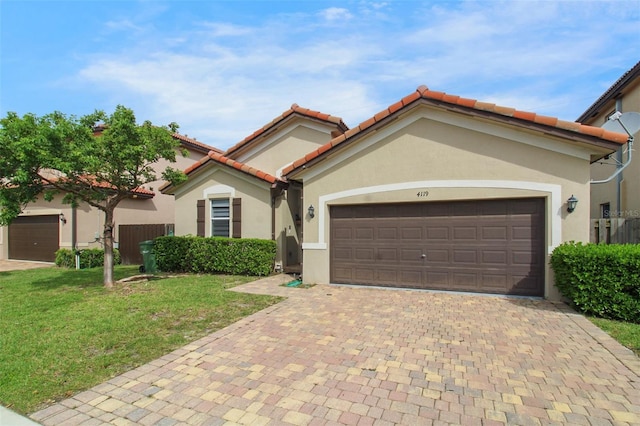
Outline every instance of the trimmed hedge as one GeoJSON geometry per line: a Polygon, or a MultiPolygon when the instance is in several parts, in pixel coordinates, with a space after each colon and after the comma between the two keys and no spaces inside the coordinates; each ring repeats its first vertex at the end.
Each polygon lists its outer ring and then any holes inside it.
{"type": "MultiPolygon", "coordinates": [[[[85,268],[102,267],[104,264],[104,250],[96,248],[94,249],[87,249],[79,250],[80,256],[80,267],[85,268]]],[[[75,251],[68,249],[59,249],[56,253],[55,262],[57,267],[75,268],[75,251]]],[[[119,250],[114,249],[114,264],[117,265],[121,263],[121,258],[119,250]]]]}
{"type": "Polygon", "coordinates": [[[271,240],[251,239],[242,239],[215,237],[173,236],[163,236],[155,239],[153,249],[158,269],[165,272],[221,273],[228,274],[265,276],[270,274],[273,270],[276,252],[276,242],[271,240]]]}
{"type": "Polygon", "coordinates": [[[555,275],[555,284],[563,295],[571,300],[576,309],[586,314],[609,319],[640,323],[640,245],[616,245],[569,243],[564,243],[556,248],[552,253],[550,261],[555,275]]]}

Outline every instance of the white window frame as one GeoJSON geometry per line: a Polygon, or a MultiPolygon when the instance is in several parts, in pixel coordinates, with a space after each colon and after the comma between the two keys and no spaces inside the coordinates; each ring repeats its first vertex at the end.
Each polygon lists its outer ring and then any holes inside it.
{"type": "Polygon", "coordinates": [[[209,198],[210,224],[210,236],[216,236],[230,238],[232,230],[232,206],[231,199],[227,198],[209,198]],[[214,225],[215,222],[221,222],[225,221],[226,219],[227,225],[227,235],[215,235],[214,231],[216,227],[214,225]],[[227,216],[216,216],[214,213],[214,208],[224,206],[214,206],[215,203],[219,203],[221,202],[226,202],[227,216]]]}

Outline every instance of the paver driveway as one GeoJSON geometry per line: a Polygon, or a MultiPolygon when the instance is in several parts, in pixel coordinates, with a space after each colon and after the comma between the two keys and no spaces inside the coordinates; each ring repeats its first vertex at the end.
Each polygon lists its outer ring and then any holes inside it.
{"type": "Polygon", "coordinates": [[[46,425],[140,424],[144,425],[209,424],[418,424],[586,424],[640,424],[640,387],[638,358],[569,308],[546,301],[425,292],[325,286],[302,289],[277,286],[290,278],[279,276],[235,288],[240,291],[287,295],[288,299],[161,358],[32,415],[34,419],[46,425]]]}

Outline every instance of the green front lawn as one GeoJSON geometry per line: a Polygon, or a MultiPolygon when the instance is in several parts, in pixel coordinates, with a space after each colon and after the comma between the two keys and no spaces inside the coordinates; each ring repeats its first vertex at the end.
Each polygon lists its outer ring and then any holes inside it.
{"type": "Polygon", "coordinates": [[[631,323],[598,318],[592,317],[588,318],[597,326],[609,334],[620,343],[633,351],[640,357],[640,324],[631,323]]]}
{"type": "MultiPolygon", "coordinates": [[[[32,412],[51,402],[74,394],[170,352],[175,349],[278,302],[280,298],[231,292],[224,289],[256,279],[251,277],[196,275],[117,285],[113,291],[102,287],[102,268],[79,270],[45,268],[32,270],[0,273],[0,403],[22,413],[32,412]]],[[[115,269],[116,279],[137,274],[137,266],[122,266],[115,269]]]]}

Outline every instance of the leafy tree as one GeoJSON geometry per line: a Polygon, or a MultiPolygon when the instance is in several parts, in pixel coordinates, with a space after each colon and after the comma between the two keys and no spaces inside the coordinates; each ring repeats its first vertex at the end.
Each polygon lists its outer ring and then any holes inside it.
{"type": "MultiPolygon", "coordinates": [[[[41,195],[50,202],[57,194],[63,194],[63,203],[75,205],[82,201],[104,212],[105,216],[103,235],[105,253],[104,262],[104,283],[107,288],[113,286],[113,241],[114,211],[121,201],[132,196],[143,184],[158,180],[153,165],[163,158],[174,163],[179,142],[171,135],[178,128],[175,123],[165,127],[154,126],[149,120],[138,126],[132,110],[119,105],[110,116],[100,110],[79,119],[56,112],[40,117],[30,113],[21,117],[10,111],[5,118],[0,119],[0,225],[7,225],[20,214],[27,204],[34,201],[41,195]]],[[[168,166],[162,174],[162,178],[175,184],[182,182],[186,178],[183,173],[168,166]]]]}

